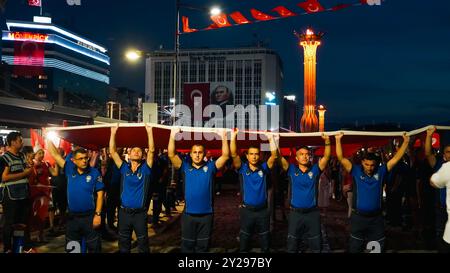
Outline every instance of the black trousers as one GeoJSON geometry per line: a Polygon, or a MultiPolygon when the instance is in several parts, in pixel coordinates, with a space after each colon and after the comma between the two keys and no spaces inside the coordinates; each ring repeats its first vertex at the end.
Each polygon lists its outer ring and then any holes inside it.
{"type": "Polygon", "coordinates": [[[108,227],[113,228],[114,226],[115,219],[116,215],[116,210],[119,210],[120,206],[120,187],[110,187],[110,188],[107,195],[106,206],[106,218],[108,227]]]}
{"type": "Polygon", "coordinates": [[[19,200],[11,200],[8,193],[7,189],[5,189],[4,194],[3,206],[5,222],[4,221],[3,236],[4,252],[13,251],[12,246],[12,241],[14,229],[14,225],[25,225],[24,249],[27,249],[31,247],[29,229],[28,224],[30,213],[31,204],[29,199],[19,200]]]}
{"type": "Polygon", "coordinates": [[[119,211],[118,225],[119,239],[119,249],[120,253],[130,253],[131,249],[132,233],[134,229],[137,238],[138,246],[138,253],[150,253],[147,222],[148,220],[147,209],[141,209],[134,211],[128,209],[120,208],[119,211]]]}
{"type": "Polygon", "coordinates": [[[308,240],[309,247],[312,251],[316,253],[320,253],[321,249],[321,228],[320,213],[319,209],[315,209],[308,212],[291,211],[288,218],[288,227],[287,248],[287,252],[292,253],[298,253],[299,249],[299,244],[302,239],[305,235],[308,240]]]}
{"type": "Polygon", "coordinates": [[[382,215],[372,216],[365,216],[359,215],[353,212],[351,216],[351,235],[350,239],[349,248],[350,253],[360,253],[364,251],[365,247],[364,243],[373,242],[379,242],[381,252],[384,252],[385,240],[385,233],[384,220],[382,215]]]}
{"type": "Polygon", "coordinates": [[[446,225],[448,218],[448,214],[446,208],[436,208],[436,216],[435,220],[436,228],[436,238],[438,251],[441,253],[448,253],[448,245],[443,239],[443,237],[446,225]]]}
{"type": "Polygon", "coordinates": [[[182,253],[204,253],[209,251],[209,247],[210,239],[212,231],[213,223],[213,214],[195,215],[183,213],[181,226],[182,230],[182,242],[181,249],[182,253]]]}
{"type": "MultiPolygon", "coordinates": [[[[72,241],[78,242],[81,247],[82,245],[82,238],[85,241],[87,249],[89,253],[101,253],[101,238],[99,233],[93,227],[93,213],[75,214],[69,212],[67,220],[66,229],[66,246],[72,241]]],[[[67,246],[66,250],[70,251],[67,246]]]]}
{"type": "Polygon", "coordinates": [[[249,252],[250,248],[250,242],[253,235],[256,229],[258,233],[260,241],[261,252],[268,253],[270,249],[270,213],[268,208],[261,209],[256,211],[245,207],[240,209],[240,220],[241,224],[240,235],[240,252],[249,252]]]}

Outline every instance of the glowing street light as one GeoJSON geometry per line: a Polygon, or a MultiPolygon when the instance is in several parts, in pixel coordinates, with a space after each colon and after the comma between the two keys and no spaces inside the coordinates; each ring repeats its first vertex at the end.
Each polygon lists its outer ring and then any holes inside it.
{"type": "Polygon", "coordinates": [[[134,62],[141,58],[143,56],[143,52],[138,50],[130,50],[125,53],[125,58],[126,56],[127,60],[134,62]]]}
{"type": "Polygon", "coordinates": [[[215,16],[219,15],[223,12],[222,11],[219,7],[212,7],[210,11],[210,15],[215,16]]]}

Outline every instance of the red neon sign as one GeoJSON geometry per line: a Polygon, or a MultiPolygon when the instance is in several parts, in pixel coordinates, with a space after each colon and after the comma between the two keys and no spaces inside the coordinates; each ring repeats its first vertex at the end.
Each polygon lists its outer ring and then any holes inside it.
{"type": "Polygon", "coordinates": [[[26,32],[10,32],[8,35],[10,39],[15,40],[29,40],[41,42],[47,41],[49,37],[47,34],[32,33],[26,32]]]}

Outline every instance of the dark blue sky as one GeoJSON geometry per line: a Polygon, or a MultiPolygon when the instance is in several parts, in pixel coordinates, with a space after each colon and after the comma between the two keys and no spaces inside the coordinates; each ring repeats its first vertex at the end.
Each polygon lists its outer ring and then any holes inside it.
{"type": "MultiPolygon", "coordinates": [[[[388,121],[423,125],[450,121],[450,1],[438,0],[412,0],[406,1],[388,0],[378,7],[352,7],[336,12],[327,12],[211,31],[181,35],[181,47],[230,47],[249,46],[260,40],[279,53],[283,61],[285,78],[283,92],[287,94],[295,93],[302,101],[303,95],[303,57],[292,31],[304,30],[309,26],[326,34],[318,53],[317,101],[328,106],[327,120],[338,122],[353,122],[357,120],[361,123],[388,121]]],[[[123,53],[129,46],[152,51],[161,47],[172,50],[175,24],[175,0],[134,0],[128,1],[82,0],[82,7],[69,7],[64,0],[44,0],[44,11],[53,17],[55,23],[89,38],[106,46],[112,58],[111,79],[113,86],[124,86],[144,92],[144,63],[131,65],[124,60],[123,53]]],[[[296,12],[303,11],[295,5],[302,0],[229,0],[225,1],[185,0],[184,3],[195,6],[207,7],[217,4],[227,12],[240,11],[250,18],[249,11],[252,7],[270,14],[270,9],[278,5],[283,5],[296,12]]],[[[9,0],[2,15],[9,19],[29,20],[38,13],[38,9],[28,7],[25,0],[9,0]]],[[[200,28],[210,25],[205,12],[182,10],[182,14],[190,16],[191,27],[200,28]]],[[[331,7],[338,3],[350,3],[356,0],[320,0],[323,6],[331,7]]]]}

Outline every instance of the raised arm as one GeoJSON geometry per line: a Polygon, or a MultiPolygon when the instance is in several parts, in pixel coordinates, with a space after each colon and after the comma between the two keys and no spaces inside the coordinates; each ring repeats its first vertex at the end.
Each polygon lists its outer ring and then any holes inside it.
{"type": "Polygon", "coordinates": [[[56,164],[52,167],[49,163],[48,165],[49,165],[48,169],[49,167],[49,171],[52,177],[53,176],[58,176],[59,172],[59,168],[58,164],[56,164]]]}
{"type": "Polygon", "coordinates": [[[428,129],[427,131],[425,143],[424,147],[425,149],[425,155],[428,162],[431,167],[434,168],[436,164],[436,157],[433,152],[432,149],[432,137],[435,131],[436,131],[436,127],[434,125],[433,127],[428,129]]]}
{"type": "Polygon", "coordinates": [[[387,162],[387,170],[390,171],[403,157],[408,147],[410,138],[407,134],[408,133],[404,133],[403,136],[403,141],[402,145],[396,153],[392,159],[387,162]]]}
{"type": "Polygon", "coordinates": [[[268,138],[270,147],[271,155],[267,161],[267,165],[269,169],[272,169],[274,167],[275,163],[278,158],[278,147],[279,135],[270,134],[266,134],[267,138],[268,138]]]}
{"type": "Polygon", "coordinates": [[[336,152],[337,158],[343,167],[347,172],[350,172],[352,168],[352,163],[346,158],[344,158],[343,153],[342,147],[341,140],[344,134],[342,132],[335,136],[336,142],[336,152]]]}
{"type": "Polygon", "coordinates": [[[168,156],[172,164],[175,169],[179,169],[180,168],[182,164],[182,160],[180,158],[176,153],[175,142],[175,138],[178,132],[179,133],[181,128],[175,127],[173,128],[172,128],[169,140],[168,147],[168,156]]]}
{"type": "Polygon", "coordinates": [[[230,156],[230,150],[228,144],[227,135],[227,131],[224,129],[220,130],[218,132],[221,137],[222,141],[222,155],[216,160],[215,164],[217,169],[220,169],[225,166],[226,163],[230,156]]]}
{"type": "Polygon", "coordinates": [[[118,153],[117,154],[116,142],[115,140],[117,131],[119,127],[119,124],[115,125],[117,126],[111,127],[111,131],[109,145],[109,150],[112,158],[117,168],[120,168],[123,163],[123,161],[118,153]]]}
{"type": "Polygon", "coordinates": [[[239,129],[234,130],[231,135],[230,146],[230,151],[232,159],[233,166],[235,169],[239,169],[240,168],[242,163],[237,151],[237,145],[236,141],[239,130],[239,129]]]}
{"type": "Polygon", "coordinates": [[[147,165],[150,167],[154,166],[153,165],[154,158],[155,148],[153,136],[152,127],[147,124],[146,123],[146,128],[148,140],[148,152],[146,162],[147,160],[147,165]]]}
{"type": "Polygon", "coordinates": [[[319,167],[321,171],[325,170],[326,167],[331,157],[331,142],[329,136],[322,134],[322,138],[324,141],[325,148],[324,151],[324,156],[320,159],[319,163],[319,167]]]}
{"type": "Polygon", "coordinates": [[[46,144],[47,150],[54,159],[56,163],[59,167],[64,168],[65,162],[64,158],[62,157],[56,148],[53,143],[50,139],[47,139],[46,144]]]}

